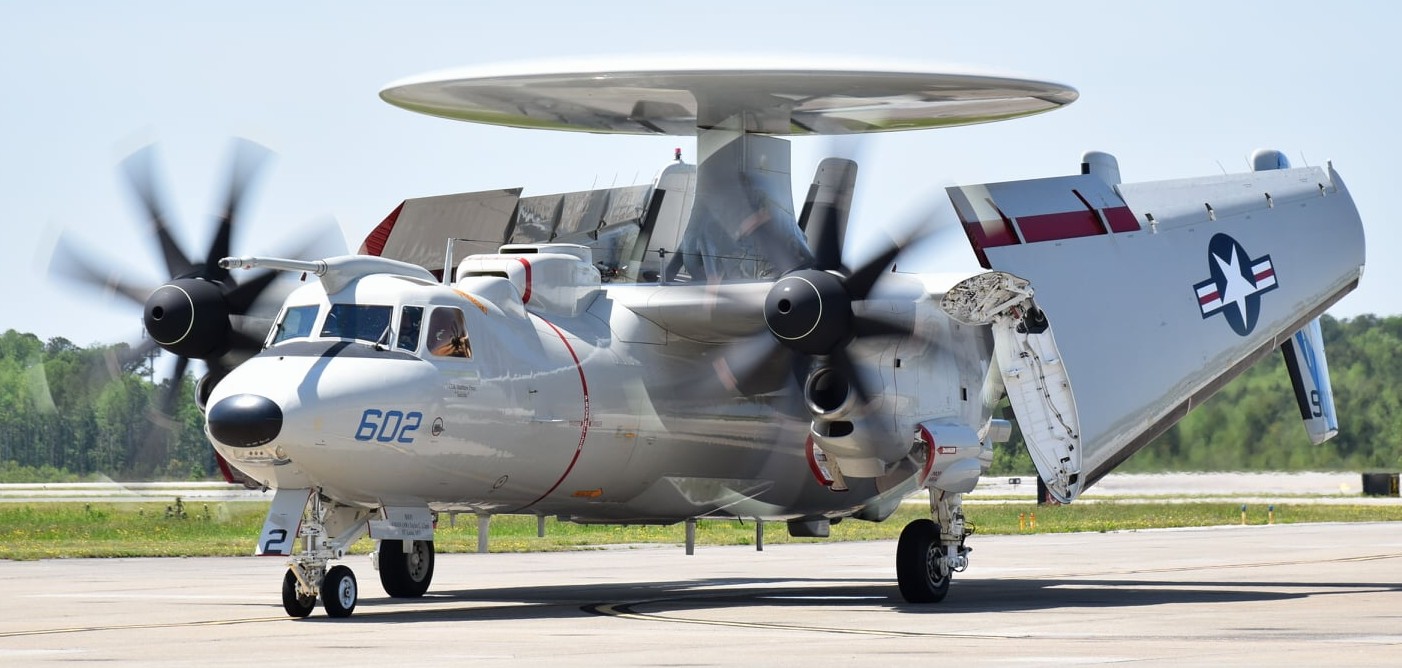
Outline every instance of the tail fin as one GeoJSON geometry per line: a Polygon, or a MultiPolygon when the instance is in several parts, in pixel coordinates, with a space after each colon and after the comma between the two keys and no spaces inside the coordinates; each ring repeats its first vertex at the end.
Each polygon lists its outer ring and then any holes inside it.
{"type": "Polygon", "coordinates": [[[1025,423],[1057,425],[1046,454],[1033,457],[1053,494],[1068,502],[1255,362],[1284,343],[1357,285],[1365,261],[1362,223],[1341,177],[1329,166],[1136,184],[1111,184],[1102,173],[952,188],[948,191],[982,264],[1009,279],[969,282],[969,303],[996,304],[981,320],[993,323],[996,345],[1006,348],[998,356],[1016,415],[1025,423]],[[979,298],[979,289],[1016,295],[1005,289],[1013,278],[1026,282],[1028,297],[998,300],[992,292],[979,298]],[[1031,314],[1045,315],[1046,327],[1027,324],[1031,314]],[[1010,378],[1007,359],[1014,360],[1023,376],[1010,378]],[[1027,372],[1055,365],[1058,373],[1027,372]]]}
{"type": "Polygon", "coordinates": [[[1321,329],[1320,321],[1315,319],[1284,342],[1281,347],[1303,421],[1312,442],[1317,446],[1338,434],[1338,426],[1321,329]]]}

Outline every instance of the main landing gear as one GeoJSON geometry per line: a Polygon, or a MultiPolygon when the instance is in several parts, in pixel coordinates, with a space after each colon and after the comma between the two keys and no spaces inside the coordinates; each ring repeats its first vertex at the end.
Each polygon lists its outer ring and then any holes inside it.
{"type": "MultiPolygon", "coordinates": [[[[344,558],[347,547],[366,534],[374,511],[337,504],[314,493],[306,509],[298,532],[299,546],[291,559],[282,584],[282,604],[288,615],[296,619],[310,616],[319,599],[329,617],[348,618],[356,608],[359,592],[357,579],[351,569],[344,565],[328,567],[331,560],[344,558]]],[[[434,541],[381,540],[375,559],[382,585],[390,596],[398,598],[420,597],[427,591],[432,579],[434,563],[434,541]]]]}
{"type": "Polygon", "coordinates": [[[381,583],[386,593],[395,598],[417,598],[425,594],[431,582],[434,570],[434,543],[430,541],[422,541],[382,540],[376,553],[376,561],[381,583]]]}
{"type": "Polygon", "coordinates": [[[930,489],[931,519],[915,520],[906,526],[898,541],[896,560],[898,586],[902,596],[908,603],[937,603],[945,599],[953,573],[967,569],[969,549],[963,542],[973,531],[971,527],[966,526],[962,510],[962,495],[930,489]]]}

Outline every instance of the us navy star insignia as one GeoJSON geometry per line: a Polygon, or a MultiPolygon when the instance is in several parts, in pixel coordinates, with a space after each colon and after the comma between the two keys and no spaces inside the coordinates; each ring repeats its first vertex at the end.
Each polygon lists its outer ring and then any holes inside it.
{"type": "Polygon", "coordinates": [[[1194,286],[1202,317],[1206,319],[1220,312],[1239,336],[1247,336],[1255,327],[1259,317],[1261,295],[1278,287],[1274,267],[1268,254],[1252,259],[1239,242],[1226,234],[1218,233],[1209,241],[1208,258],[1210,278],[1194,286]]]}

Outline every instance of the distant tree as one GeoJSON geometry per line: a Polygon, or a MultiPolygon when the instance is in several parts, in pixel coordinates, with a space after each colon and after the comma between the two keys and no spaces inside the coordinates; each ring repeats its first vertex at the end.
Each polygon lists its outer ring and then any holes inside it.
{"type": "MultiPolygon", "coordinates": [[[[203,436],[203,416],[193,402],[193,381],[190,377],[160,381],[178,384],[172,416],[158,416],[153,408],[163,387],[150,381],[148,360],[131,356],[127,345],[81,347],[62,337],[43,342],[33,335],[10,330],[0,335],[0,474],[74,476],[95,473],[121,479],[150,478],[185,479],[217,476],[211,449],[203,436]]],[[[1402,470],[1402,364],[1402,316],[1363,316],[1341,320],[1325,316],[1322,321],[1341,430],[1339,436],[1320,446],[1311,445],[1304,431],[1281,356],[1275,353],[1247,371],[1124,464],[1125,471],[1212,470],[1402,470]]],[[[1011,441],[995,446],[991,472],[996,475],[1023,475],[1035,471],[1016,424],[1011,441]]]]}

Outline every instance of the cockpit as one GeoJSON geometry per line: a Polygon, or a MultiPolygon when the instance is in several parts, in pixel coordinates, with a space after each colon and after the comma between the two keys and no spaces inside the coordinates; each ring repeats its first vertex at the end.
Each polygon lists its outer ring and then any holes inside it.
{"type": "Polygon", "coordinates": [[[279,315],[269,336],[268,347],[295,340],[332,339],[357,341],[407,352],[424,357],[472,358],[472,349],[462,309],[449,305],[403,305],[398,307],[380,304],[334,303],[328,306],[313,304],[287,306],[279,315]]]}

